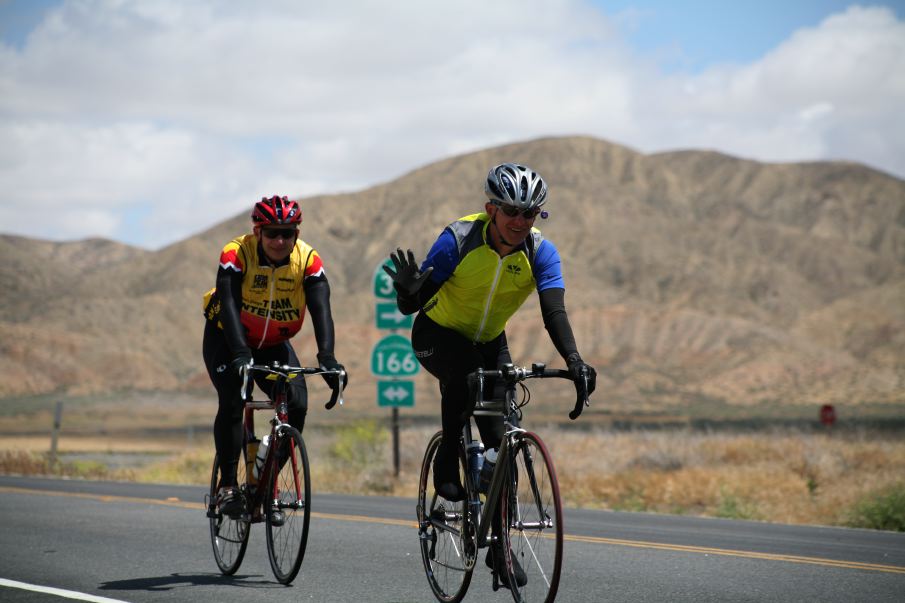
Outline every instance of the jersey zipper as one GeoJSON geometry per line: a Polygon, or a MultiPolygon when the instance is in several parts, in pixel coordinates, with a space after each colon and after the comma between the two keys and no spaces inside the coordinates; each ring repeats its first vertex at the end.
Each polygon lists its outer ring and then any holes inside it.
{"type": "Polygon", "coordinates": [[[267,314],[265,318],[265,322],[261,338],[257,346],[257,349],[261,349],[266,339],[268,330],[274,297],[275,285],[275,268],[271,266],[271,274],[269,279],[270,285],[269,299],[267,309],[267,314]]]}
{"type": "Polygon", "coordinates": [[[474,337],[474,342],[477,343],[485,327],[490,311],[490,305],[499,282],[499,278],[504,260],[505,259],[500,257],[496,270],[491,288],[485,301],[483,314],[478,328],[474,337]]]}

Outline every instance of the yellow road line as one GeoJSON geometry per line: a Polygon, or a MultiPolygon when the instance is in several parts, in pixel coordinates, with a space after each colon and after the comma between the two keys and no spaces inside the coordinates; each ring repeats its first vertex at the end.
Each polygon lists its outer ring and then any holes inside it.
{"type": "MultiPolygon", "coordinates": [[[[567,535],[563,536],[565,541],[671,551],[718,555],[845,568],[905,574],[905,567],[899,566],[822,558],[705,547],[588,536],[567,535]]],[[[0,492],[72,497],[95,500],[103,502],[130,502],[204,510],[204,503],[181,501],[177,497],[164,500],[133,497],[61,492],[0,486],[0,492]]],[[[417,529],[417,522],[413,521],[353,515],[311,512],[313,518],[399,526],[413,529],[417,529]]]]}
{"type": "Polygon", "coordinates": [[[588,543],[612,545],[693,553],[732,556],[745,558],[771,560],[819,565],[905,574],[905,567],[880,564],[781,554],[764,553],[706,547],[669,544],[598,537],[565,535],[565,540],[588,543]]]}

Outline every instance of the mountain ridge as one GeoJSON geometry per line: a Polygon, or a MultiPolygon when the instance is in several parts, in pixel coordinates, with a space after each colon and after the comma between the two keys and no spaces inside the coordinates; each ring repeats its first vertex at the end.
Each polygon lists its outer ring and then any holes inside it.
{"type": "MultiPolygon", "coordinates": [[[[513,160],[532,166],[548,180],[550,218],[535,224],[560,249],[567,289],[567,305],[582,355],[601,372],[600,398],[611,408],[678,408],[695,398],[742,406],[764,403],[905,403],[905,181],[852,162],[762,163],[710,151],[680,150],[646,155],[620,145],[588,137],[549,137],[476,151],[433,162],[365,190],[303,199],[302,237],[322,254],[330,281],[337,329],[337,356],[352,372],[351,396],[373,397],[367,353],[381,335],[374,326],[371,280],[378,264],[396,247],[412,248],[420,260],[444,226],[458,217],[483,209],[483,179],[490,165],[513,160]]],[[[10,260],[0,272],[3,288],[0,357],[14,376],[0,387],[0,397],[58,392],[85,394],[107,388],[210,389],[200,358],[201,294],[213,284],[219,250],[230,239],[251,229],[246,211],[190,237],[153,252],[98,239],[59,244],[0,234],[0,248],[10,260]],[[62,369],[36,377],[29,368],[38,358],[62,369]]],[[[543,329],[533,297],[507,327],[515,358],[561,364],[543,329]]],[[[313,338],[307,324],[295,343],[301,358],[313,357],[313,338]]],[[[416,380],[434,397],[435,386],[422,375],[416,380]]]]}

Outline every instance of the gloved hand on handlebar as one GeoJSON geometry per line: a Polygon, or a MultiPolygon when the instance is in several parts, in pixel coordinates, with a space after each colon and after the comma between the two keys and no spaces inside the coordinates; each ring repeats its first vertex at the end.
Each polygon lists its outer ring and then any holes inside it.
{"type": "MultiPolygon", "coordinates": [[[[320,368],[331,370],[344,370],[344,366],[338,362],[332,353],[318,353],[317,356],[320,368]]],[[[337,375],[333,374],[322,374],[322,376],[329,387],[335,390],[337,386],[337,375]]],[[[348,373],[345,373],[343,379],[342,386],[344,390],[348,382],[348,373]]]]}
{"type": "Polygon", "coordinates": [[[583,386],[582,377],[583,370],[586,370],[588,387],[587,392],[588,397],[596,389],[596,370],[591,366],[587,364],[575,353],[568,359],[568,370],[572,379],[575,384],[577,394],[581,397],[583,393],[581,390],[583,386]]]}
{"type": "Polygon", "coordinates": [[[422,273],[419,269],[412,250],[407,250],[407,257],[400,247],[395,252],[390,254],[390,258],[394,265],[395,271],[387,266],[383,266],[383,270],[390,276],[393,281],[394,287],[399,295],[406,298],[414,298],[434,268],[430,267],[422,273]]]}
{"type": "Polygon", "coordinates": [[[231,367],[235,372],[237,374],[241,375],[244,368],[253,364],[253,358],[250,349],[244,347],[243,349],[236,351],[233,356],[233,360],[231,362],[231,367]]]}

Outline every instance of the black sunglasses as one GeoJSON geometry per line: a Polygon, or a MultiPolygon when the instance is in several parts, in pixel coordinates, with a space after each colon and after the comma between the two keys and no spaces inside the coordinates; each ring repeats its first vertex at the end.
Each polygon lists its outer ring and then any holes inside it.
{"type": "Polygon", "coordinates": [[[287,229],[265,228],[262,231],[263,236],[269,239],[274,239],[279,237],[287,240],[295,238],[299,231],[295,229],[287,229]]]}
{"type": "Polygon", "coordinates": [[[507,217],[515,217],[520,214],[521,214],[524,219],[529,220],[535,218],[542,210],[538,207],[522,210],[507,204],[496,204],[507,217]]]}

